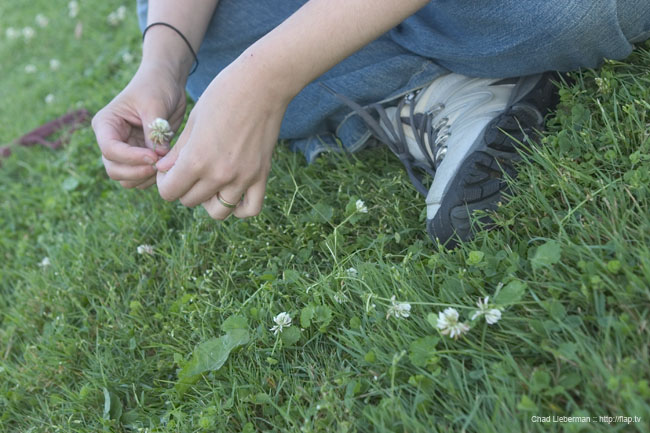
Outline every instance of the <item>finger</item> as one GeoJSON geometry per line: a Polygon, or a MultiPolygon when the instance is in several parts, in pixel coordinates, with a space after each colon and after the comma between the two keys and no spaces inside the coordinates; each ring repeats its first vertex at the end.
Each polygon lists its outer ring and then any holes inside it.
{"type": "Polygon", "coordinates": [[[178,141],[175,146],[163,157],[156,163],[156,168],[161,172],[165,173],[169,171],[173,166],[178,158],[178,156],[183,146],[178,141]]]}
{"type": "Polygon", "coordinates": [[[156,172],[155,166],[151,165],[131,165],[121,164],[107,159],[106,157],[102,156],[102,160],[104,164],[107,173],[110,178],[114,180],[120,181],[124,180],[128,181],[132,181],[148,179],[154,176],[156,172]]]}
{"type": "Polygon", "coordinates": [[[175,163],[181,150],[183,149],[189,138],[189,134],[192,129],[193,122],[192,119],[188,119],[187,125],[179,137],[174,147],[165,154],[164,157],[159,160],[156,165],[159,171],[166,172],[170,170],[175,163]]]}
{"type": "Polygon", "coordinates": [[[213,196],[207,201],[203,203],[203,206],[209,214],[211,218],[218,220],[225,220],[231,213],[232,215],[234,209],[225,205],[219,200],[218,196],[227,203],[233,204],[238,206],[241,200],[240,199],[244,191],[234,191],[231,189],[227,190],[221,191],[213,196]]]}
{"type": "Polygon", "coordinates": [[[156,177],[154,176],[153,175],[150,179],[144,182],[137,186],[136,187],[136,188],[140,189],[144,189],[143,190],[150,187],[151,186],[156,183],[156,177]]]}
{"type": "MultiPolygon", "coordinates": [[[[151,180],[149,179],[139,179],[141,180],[120,181],[119,182],[122,187],[129,189],[136,188],[145,183],[151,180]]],[[[155,177],[152,176],[152,178],[155,183],[155,177]]]]}
{"type": "Polygon", "coordinates": [[[124,142],[128,136],[131,126],[125,121],[121,119],[112,118],[98,114],[93,120],[92,125],[96,136],[97,142],[103,155],[109,160],[120,163],[130,165],[153,164],[158,158],[155,152],[149,149],[130,145],[124,142]]]}
{"type": "Polygon", "coordinates": [[[242,200],[234,211],[234,215],[239,218],[245,218],[255,216],[260,213],[262,208],[266,189],[266,176],[263,180],[258,182],[249,187],[246,191],[242,200]]]}
{"type": "Polygon", "coordinates": [[[201,204],[207,201],[216,194],[216,190],[213,182],[204,180],[199,180],[191,189],[180,198],[180,202],[187,207],[193,207],[197,205],[201,204]]]}
{"type": "MultiPolygon", "coordinates": [[[[191,147],[182,147],[178,152],[178,156],[169,170],[165,173],[162,169],[164,169],[166,165],[157,166],[159,170],[157,178],[158,189],[161,197],[168,201],[173,201],[183,196],[190,191],[202,176],[204,162],[201,158],[191,151],[191,147]]],[[[217,179],[215,183],[217,187],[226,183],[217,179]]],[[[166,157],[173,158],[172,152],[166,157]]]]}

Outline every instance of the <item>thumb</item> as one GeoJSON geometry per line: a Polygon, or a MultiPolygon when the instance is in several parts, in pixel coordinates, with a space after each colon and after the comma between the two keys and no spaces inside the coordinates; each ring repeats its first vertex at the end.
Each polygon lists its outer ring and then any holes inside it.
{"type": "Polygon", "coordinates": [[[186,134],[181,134],[175,145],[171,149],[167,154],[156,163],[156,167],[158,171],[165,173],[171,169],[175,163],[178,158],[178,156],[187,141],[186,134]]]}

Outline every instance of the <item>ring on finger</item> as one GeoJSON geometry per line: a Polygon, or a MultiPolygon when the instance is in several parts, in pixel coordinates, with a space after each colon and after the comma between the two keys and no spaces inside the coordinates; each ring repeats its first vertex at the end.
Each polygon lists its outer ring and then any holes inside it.
{"type": "Polygon", "coordinates": [[[237,204],[234,204],[229,202],[225,200],[221,197],[219,191],[216,195],[217,200],[225,207],[231,209],[233,209],[237,207],[237,204]]]}

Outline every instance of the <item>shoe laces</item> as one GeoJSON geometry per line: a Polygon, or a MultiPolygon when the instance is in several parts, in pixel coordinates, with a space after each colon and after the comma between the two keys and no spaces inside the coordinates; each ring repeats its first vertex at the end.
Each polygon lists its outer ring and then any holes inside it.
{"type": "Polygon", "coordinates": [[[363,107],[344,95],[338,93],[321,83],[321,85],[346,105],[350,107],[366,124],[376,138],[387,145],[404,165],[411,181],[421,195],[426,196],[429,190],[424,186],[422,172],[433,178],[437,168],[446,154],[447,148],[446,144],[451,134],[449,118],[445,117],[436,120],[439,114],[445,109],[445,105],[441,103],[435,104],[426,111],[421,113],[415,113],[415,102],[418,92],[413,92],[408,94],[400,100],[394,113],[394,123],[390,118],[384,107],[377,103],[363,107]],[[419,161],[410,153],[404,128],[405,124],[411,127],[416,143],[425,157],[425,161],[419,161]],[[408,106],[408,117],[401,117],[404,106],[408,106]],[[371,111],[376,112],[380,120],[378,121],[371,115],[371,111]],[[417,169],[421,173],[416,173],[417,169]]]}

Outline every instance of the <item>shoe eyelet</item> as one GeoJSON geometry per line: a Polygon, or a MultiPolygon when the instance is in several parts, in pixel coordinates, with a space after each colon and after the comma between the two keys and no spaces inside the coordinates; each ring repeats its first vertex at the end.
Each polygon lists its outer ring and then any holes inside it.
{"type": "Polygon", "coordinates": [[[425,114],[429,116],[434,117],[445,109],[444,104],[440,103],[438,103],[425,112],[425,114]]]}
{"type": "Polygon", "coordinates": [[[443,160],[446,155],[448,148],[447,146],[442,146],[436,153],[435,158],[435,162],[437,166],[442,160],[443,160]]]}
{"type": "Polygon", "coordinates": [[[434,131],[438,131],[442,129],[444,127],[448,125],[449,118],[448,117],[444,117],[439,120],[436,123],[432,128],[434,131]]]}
{"type": "Polygon", "coordinates": [[[437,147],[443,145],[447,140],[450,137],[451,133],[449,132],[445,132],[445,133],[438,136],[433,144],[437,147]]]}

